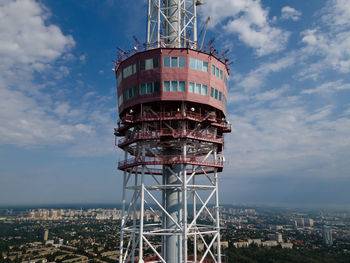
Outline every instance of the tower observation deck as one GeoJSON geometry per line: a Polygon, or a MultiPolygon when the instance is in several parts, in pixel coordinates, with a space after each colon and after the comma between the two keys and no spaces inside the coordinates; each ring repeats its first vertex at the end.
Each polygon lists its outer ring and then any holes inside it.
{"type": "Polygon", "coordinates": [[[118,163],[118,169],[123,172],[122,212],[119,262],[165,262],[169,263],[192,262],[221,262],[218,184],[218,173],[223,170],[223,160],[224,134],[232,130],[226,119],[226,107],[229,73],[226,64],[210,53],[200,51],[197,47],[197,21],[196,8],[201,3],[197,0],[149,0],[147,14],[147,37],[146,48],[119,60],[115,69],[117,85],[119,116],[118,126],[115,130],[116,145],[124,151],[124,159],[118,163]]]}

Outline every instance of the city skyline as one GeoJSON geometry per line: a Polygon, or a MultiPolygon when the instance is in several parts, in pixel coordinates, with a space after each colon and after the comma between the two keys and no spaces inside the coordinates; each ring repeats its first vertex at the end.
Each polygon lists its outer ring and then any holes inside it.
{"type": "MultiPolygon", "coordinates": [[[[228,118],[234,128],[225,141],[225,168],[220,177],[220,203],[278,203],[308,205],[336,204],[346,206],[350,200],[349,156],[350,152],[350,102],[349,98],[350,82],[350,4],[344,0],[306,1],[284,1],[222,0],[206,2],[200,9],[201,29],[207,17],[211,17],[205,43],[212,38],[216,29],[214,46],[221,52],[230,49],[227,55],[233,63],[230,67],[230,89],[228,99],[228,118]]],[[[74,203],[119,203],[121,198],[121,173],[117,169],[117,161],[123,157],[114,145],[113,129],[117,124],[117,101],[112,59],[117,57],[116,45],[127,50],[135,47],[134,34],[144,43],[145,1],[140,1],[140,5],[130,6],[127,1],[63,1],[5,0],[0,5],[0,170],[0,206],[16,205],[74,203]]]]}

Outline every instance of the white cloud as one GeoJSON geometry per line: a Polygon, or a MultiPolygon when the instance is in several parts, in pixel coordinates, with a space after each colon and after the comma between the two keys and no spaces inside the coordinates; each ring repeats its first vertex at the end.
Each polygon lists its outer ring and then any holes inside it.
{"type": "Polygon", "coordinates": [[[247,45],[255,49],[258,56],[262,56],[268,54],[278,52],[284,49],[289,37],[289,32],[286,32],[276,27],[273,27],[268,15],[268,10],[262,7],[260,0],[223,0],[219,1],[207,1],[203,8],[206,16],[211,16],[211,28],[222,22],[223,29],[225,33],[238,34],[238,38],[247,45]]]}
{"type": "Polygon", "coordinates": [[[333,27],[334,30],[340,30],[345,28],[343,27],[348,27],[350,24],[350,2],[347,0],[329,0],[327,5],[323,11],[324,11],[324,15],[322,16],[322,20],[327,24],[332,27],[333,27]]]}
{"type": "MultiPolygon", "coordinates": [[[[34,83],[32,74],[36,71],[45,72],[49,71],[52,67],[51,63],[68,51],[74,44],[73,37],[63,35],[60,29],[54,25],[46,25],[47,14],[39,4],[31,0],[18,0],[16,1],[5,1],[0,4],[0,58],[2,62],[0,66],[0,103],[1,107],[0,122],[4,124],[0,130],[0,143],[12,143],[18,145],[49,144],[56,142],[68,141],[74,139],[75,125],[69,125],[50,115],[51,96],[41,91],[42,87],[34,83]]],[[[66,66],[61,66],[54,72],[62,77],[70,73],[66,66]]]]}
{"type": "Polygon", "coordinates": [[[244,77],[243,77],[237,85],[245,89],[246,93],[247,92],[260,89],[263,86],[265,81],[269,74],[278,72],[287,68],[294,64],[295,60],[294,52],[282,58],[275,60],[277,61],[267,62],[262,64],[255,69],[250,72],[244,77]]]}
{"type": "Polygon", "coordinates": [[[68,63],[79,60],[84,63],[87,55],[76,56],[68,52],[74,47],[75,43],[72,36],[63,34],[59,27],[48,23],[48,10],[42,5],[33,0],[18,0],[14,1],[1,1],[0,6],[0,121],[0,144],[12,144],[22,147],[36,147],[46,145],[62,146],[68,152],[75,155],[102,155],[113,150],[113,123],[111,109],[106,105],[109,101],[90,90],[83,94],[81,104],[75,102],[73,107],[70,98],[70,90],[63,86],[58,85],[55,81],[61,81],[70,74],[70,67],[68,63]],[[92,96],[96,96],[93,101],[88,101],[92,96]],[[92,143],[94,147],[86,147],[92,143]],[[64,64],[58,63],[59,58],[64,64]],[[41,72],[37,78],[36,72],[41,72]]]}
{"type": "Polygon", "coordinates": [[[327,118],[332,113],[333,107],[331,105],[327,105],[319,109],[315,109],[317,110],[311,114],[307,116],[306,117],[307,122],[310,122],[322,120],[327,118]]]}
{"type": "MultiPolygon", "coordinates": [[[[72,141],[74,137],[82,132],[80,127],[84,126],[86,131],[90,130],[90,126],[80,123],[71,125],[67,124],[60,119],[55,117],[50,114],[51,110],[47,104],[39,104],[35,98],[27,95],[22,91],[18,90],[17,91],[9,89],[2,84],[0,84],[0,122],[5,125],[0,125],[0,142],[3,143],[15,144],[20,146],[41,145],[50,145],[62,142],[72,141]]],[[[65,111],[61,106],[59,111],[65,111]]]]}
{"type": "Polygon", "coordinates": [[[318,27],[308,29],[302,32],[302,43],[306,44],[302,50],[302,54],[308,65],[308,67],[300,73],[303,78],[316,78],[323,72],[328,69],[332,69],[341,73],[350,73],[350,67],[350,2],[342,0],[330,0],[322,12],[321,22],[318,27]],[[314,59],[311,63],[306,60],[310,58],[314,59]],[[319,59],[314,63],[315,57],[319,59]]]}
{"type": "Polygon", "coordinates": [[[45,25],[45,18],[46,14],[39,4],[32,0],[18,0],[14,1],[3,1],[0,5],[0,56],[2,59],[2,67],[11,67],[18,63],[29,64],[43,64],[55,60],[74,45],[74,41],[72,37],[63,35],[59,27],[55,25],[45,25]]]}
{"type": "MultiPolygon", "coordinates": [[[[232,133],[225,138],[225,155],[229,156],[226,169],[238,176],[254,176],[265,175],[294,176],[301,173],[305,176],[331,177],[335,178],[347,176],[347,171],[350,167],[349,163],[344,166],[343,160],[350,152],[348,134],[350,130],[350,118],[332,116],[333,106],[328,105],[311,111],[295,103],[271,108],[259,108],[246,110],[242,115],[230,114],[228,118],[234,127],[232,133]]],[[[275,100],[288,100],[288,97],[282,96],[275,100]]]]}
{"type": "Polygon", "coordinates": [[[341,90],[349,90],[350,88],[350,83],[343,83],[343,80],[336,80],[338,81],[330,82],[326,82],[320,85],[315,88],[311,89],[306,89],[301,92],[303,94],[308,94],[319,93],[324,94],[333,92],[341,90]]]}
{"type": "Polygon", "coordinates": [[[281,88],[278,88],[266,91],[259,94],[256,94],[255,97],[256,100],[262,102],[274,100],[279,98],[289,89],[287,88],[289,87],[285,86],[281,88]]]}
{"type": "Polygon", "coordinates": [[[323,32],[318,28],[309,30],[302,32],[303,37],[301,41],[307,45],[304,51],[308,56],[314,55],[319,56],[324,59],[320,61],[326,68],[330,67],[342,73],[350,73],[350,32],[346,31],[342,32],[331,32],[327,33],[323,32]]]}
{"type": "Polygon", "coordinates": [[[286,6],[282,8],[281,13],[281,19],[285,20],[289,20],[298,21],[300,19],[301,13],[301,12],[289,6],[286,6]]]}

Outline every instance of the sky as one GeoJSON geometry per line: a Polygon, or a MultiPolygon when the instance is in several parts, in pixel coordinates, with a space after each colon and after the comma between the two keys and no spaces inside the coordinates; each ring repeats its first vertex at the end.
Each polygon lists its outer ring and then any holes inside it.
{"type": "MultiPolygon", "coordinates": [[[[215,48],[223,52],[228,49],[227,55],[230,59],[230,84],[227,113],[233,129],[225,138],[225,168],[220,177],[220,202],[225,203],[263,203],[307,205],[350,205],[350,1],[346,0],[207,0],[198,10],[200,31],[207,17],[211,18],[208,29],[206,42],[215,37],[215,48]]],[[[143,42],[145,38],[146,5],[144,0],[0,0],[0,205],[60,204],[65,203],[118,203],[121,199],[121,172],[115,167],[122,154],[114,145],[113,129],[118,119],[115,79],[112,60],[117,57],[117,48],[133,49],[135,35],[143,42]]]]}

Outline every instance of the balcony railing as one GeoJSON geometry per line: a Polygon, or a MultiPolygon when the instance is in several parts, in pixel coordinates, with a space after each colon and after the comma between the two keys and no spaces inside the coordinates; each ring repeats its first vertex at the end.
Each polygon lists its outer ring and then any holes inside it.
{"type": "Polygon", "coordinates": [[[175,138],[186,138],[216,143],[223,144],[223,136],[216,136],[212,134],[208,133],[203,133],[198,131],[186,130],[178,130],[162,129],[155,131],[141,131],[135,132],[128,136],[118,140],[118,146],[120,147],[132,143],[136,141],[141,140],[159,139],[162,137],[167,137],[167,136],[175,138]]]}
{"type": "Polygon", "coordinates": [[[225,132],[231,131],[232,125],[221,119],[214,116],[210,114],[203,114],[195,112],[189,111],[184,112],[172,111],[167,112],[162,112],[154,113],[148,112],[141,114],[125,114],[121,119],[121,124],[117,130],[120,131],[126,127],[130,123],[136,123],[144,121],[151,121],[172,120],[176,120],[187,119],[196,121],[201,122],[207,121],[212,122],[213,125],[224,128],[225,132]]]}
{"type": "Polygon", "coordinates": [[[215,159],[211,157],[205,158],[202,156],[193,156],[173,155],[167,155],[163,156],[152,157],[136,158],[131,158],[127,160],[121,161],[118,164],[118,169],[123,170],[127,168],[142,165],[166,165],[187,164],[191,164],[195,165],[208,166],[222,168],[223,166],[223,160],[220,158],[215,159]]]}

